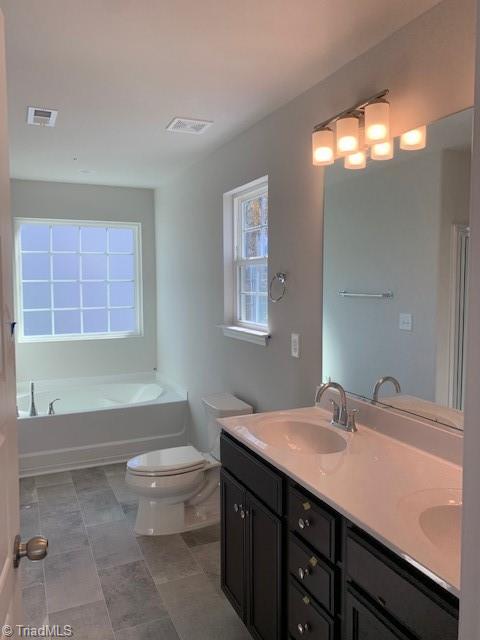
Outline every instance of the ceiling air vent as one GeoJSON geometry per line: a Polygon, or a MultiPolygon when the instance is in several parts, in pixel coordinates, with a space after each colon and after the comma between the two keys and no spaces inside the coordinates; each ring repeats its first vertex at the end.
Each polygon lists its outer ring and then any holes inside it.
{"type": "Polygon", "coordinates": [[[168,131],[180,133],[185,133],[199,135],[205,132],[205,130],[214,123],[211,121],[187,118],[176,117],[167,125],[166,130],[168,131]]]}
{"type": "Polygon", "coordinates": [[[30,125],[43,126],[50,127],[54,127],[58,113],[58,111],[50,109],[35,107],[28,107],[27,118],[27,123],[30,125]]]}

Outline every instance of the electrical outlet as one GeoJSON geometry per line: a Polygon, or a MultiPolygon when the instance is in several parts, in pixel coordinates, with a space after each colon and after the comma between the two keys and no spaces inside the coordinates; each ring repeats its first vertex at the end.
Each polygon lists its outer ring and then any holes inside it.
{"type": "Polygon", "coordinates": [[[400,313],[399,318],[399,329],[405,331],[412,331],[413,325],[413,318],[412,314],[408,313],[400,313]]]}
{"type": "Polygon", "coordinates": [[[291,336],[291,356],[295,358],[300,358],[300,335],[296,333],[292,333],[291,336]]]}

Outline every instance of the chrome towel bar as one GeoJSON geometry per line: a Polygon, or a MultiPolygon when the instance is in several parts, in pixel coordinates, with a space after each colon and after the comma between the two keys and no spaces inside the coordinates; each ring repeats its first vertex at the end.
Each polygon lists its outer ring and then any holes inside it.
{"type": "Polygon", "coordinates": [[[344,290],[340,290],[337,294],[343,297],[360,298],[390,299],[394,297],[393,291],[389,291],[377,293],[351,292],[344,290]]]}

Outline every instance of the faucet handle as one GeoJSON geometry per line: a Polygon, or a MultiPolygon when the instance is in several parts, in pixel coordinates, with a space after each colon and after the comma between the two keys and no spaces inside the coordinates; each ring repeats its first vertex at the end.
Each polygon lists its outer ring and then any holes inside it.
{"type": "Polygon", "coordinates": [[[340,408],[338,404],[332,399],[330,401],[333,413],[332,416],[332,422],[338,423],[340,418],[340,408]]]}
{"type": "Polygon", "coordinates": [[[50,402],[48,408],[48,415],[55,415],[54,404],[56,402],[60,400],[60,398],[57,398],[50,402]]]}
{"type": "Polygon", "coordinates": [[[356,424],[356,416],[359,412],[357,408],[347,412],[347,422],[346,426],[348,431],[355,432],[358,430],[356,424]]]}

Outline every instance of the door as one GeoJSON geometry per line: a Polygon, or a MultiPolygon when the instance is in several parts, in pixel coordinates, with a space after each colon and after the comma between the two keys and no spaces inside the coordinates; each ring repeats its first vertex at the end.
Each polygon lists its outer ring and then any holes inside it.
{"type": "Polygon", "coordinates": [[[242,619],[245,619],[245,597],[246,579],[245,570],[246,566],[245,559],[245,542],[246,492],[242,485],[235,480],[229,473],[222,469],[221,474],[221,562],[221,583],[222,589],[232,605],[242,619]]]}
{"type": "Polygon", "coordinates": [[[260,640],[279,640],[282,636],[282,608],[281,604],[282,594],[282,529],[281,520],[249,493],[247,492],[246,514],[247,582],[248,604],[247,625],[252,636],[260,640]]]}
{"type": "Polygon", "coordinates": [[[346,600],[346,640],[408,640],[406,636],[385,620],[378,614],[368,607],[358,598],[348,590],[346,600]]]}
{"type": "Polygon", "coordinates": [[[0,626],[7,624],[13,625],[21,622],[20,589],[18,572],[13,567],[14,539],[19,530],[18,465],[16,426],[16,405],[14,344],[10,334],[10,324],[13,320],[12,289],[12,230],[9,197],[9,179],[6,104],[6,88],[4,26],[3,16],[0,11],[0,318],[1,322],[0,331],[0,626]]]}

